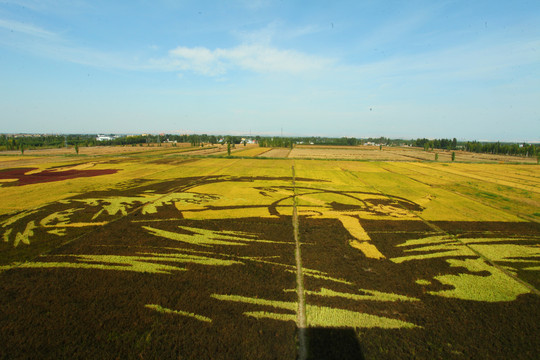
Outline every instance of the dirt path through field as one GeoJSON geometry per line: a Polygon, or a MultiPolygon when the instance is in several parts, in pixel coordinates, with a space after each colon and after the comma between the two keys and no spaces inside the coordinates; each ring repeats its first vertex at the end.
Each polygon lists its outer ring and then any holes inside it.
{"type": "Polygon", "coordinates": [[[298,359],[303,360],[307,358],[307,338],[306,333],[307,327],[305,307],[305,303],[303,279],[302,265],[300,244],[299,237],[299,224],[297,208],[298,199],[296,186],[295,183],[295,168],[293,164],[292,169],[292,182],[294,194],[293,201],[293,227],[295,243],[296,278],[297,284],[298,303],[297,314],[298,340],[298,359]]]}

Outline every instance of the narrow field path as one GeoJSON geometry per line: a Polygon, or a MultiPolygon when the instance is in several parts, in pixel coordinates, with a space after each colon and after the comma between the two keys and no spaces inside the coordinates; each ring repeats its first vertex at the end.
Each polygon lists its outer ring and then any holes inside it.
{"type": "Polygon", "coordinates": [[[300,244],[299,235],[299,224],[297,208],[298,199],[297,196],[297,191],[295,183],[295,168],[293,164],[292,169],[292,182],[294,194],[293,199],[293,230],[295,242],[296,279],[297,285],[298,304],[297,313],[298,343],[298,359],[303,360],[307,358],[307,325],[305,307],[305,301],[303,279],[302,265],[300,244]]]}

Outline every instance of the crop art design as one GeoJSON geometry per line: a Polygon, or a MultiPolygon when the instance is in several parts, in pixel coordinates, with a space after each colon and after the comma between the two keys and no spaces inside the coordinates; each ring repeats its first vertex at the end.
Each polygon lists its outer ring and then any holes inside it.
{"type": "MultiPolygon", "coordinates": [[[[64,358],[88,348],[88,358],[102,358],[113,352],[121,357],[256,358],[262,353],[278,358],[296,358],[299,321],[298,268],[302,272],[306,332],[324,348],[331,334],[349,334],[372,354],[383,354],[390,358],[406,358],[418,353],[420,358],[446,358],[461,354],[474,356],[483,353],[494,337],[500,344],[533,348],[524,333],[534,333],[539,301],[524,282],[539,287],[540,255],[538,225],[526,222],[452,221],[432,220],[434,205],[444,209],[445,202],[459,202],[442,191],[430,198],[430,187],[419,186],[409,193],[389,186],[378,192],[377,188],[339,171],[325,173],[325,180],[309,177],[218,175],[182,177],[184,169],[180,166],[151,176],[169,178],[136,178],[102,190],[82,193],[36,208],[0,216],[0,288],[5,316],[0,318],[0,333],[14,354],[23,353],[27,343],[35,349],[57,338],[64,358]],[[28,323],[33,325],[34,333],[18,341],[28,323]],[[301,265],[295,257],[297,239],[301,252],[301,265]],[[501,322],[501,314],[512,314],[501,322]],[[475,336],[486,336],[477,343],[475,336]]],[[[238,167],[206,173],[257,173],[257,169],[238,167]]],[[[199,173],[194,162],[185,173],[199,173]]],[[[377,181],[383,178],[382,172],[375,173],[377,181]]]]}
{"type": "Polygon", "coordinates": [[[255,216],[270,218],[291,215],[293,197],[297,196],[299,200],[298,209],[299,216],[316,219],[337,219],[350,235],[349,245],[359,250],[368,258],[381,259],[386,258],[372,242],[369,236],[361,226],[360,218],[386,217],[391,218],[412,218],[416,216],[410,211],[421,211],[422,207],[404,198],[393,196],[385,196],[377,193],[356,191],[338,191],[315,187],[296,187],[296,196],[293,187],[272,185],[268,186],[252,186],[239,188],[238,184],[233,181],[221,184],[219,190],[214,186],[199,186],[196,191],[204,193],[213,194],[215,198],[207,203],[198,205],[183,203],[176,206],[184,218],[191,219],[210,219],[231,218],[236,219],[255,216]]]}
{"type": "MultiPolygon", "coordinates": [[[[203,178],[187,178],[166,182],[147,181],[124,184],[121,189],[104,192],[92,192],[56,202],[38,209],[25,211],[0,218],[1,244],[5,254],[2,258],[4,268],[9,268],[11,263],[31,258],[46,246],[53,247],[92,229],[98,229],[130,214],[130,227],[140,236],[159,238],[176,245],[175,254],[162,254],[154,252],[138,252],[130,255],[108,254],[72,254],[56,258],[49,256],[46,261],[26,262],[22,267],[75,267],[156,273],[169,273],[174,270],[184,271],[186,262],[217,266],[228,266],[252,261],[262,261],[262,257],[241,257],[211,252],[211,248],[256,246],[263,244],[290,245],[290,241],[270,240],[253,233],[238,231],[211,230],[204,227],[207,222],[222,220],[233,222],[251,218],[266,219],[284,219],[292,215],[293,197],[298,197],[297,208],[302,222],[333,221],[345,231],[351,251],[359,251],[365,258],[398,264],[441,261],[446,264],[447,274],[440,273],[427,278],[417,278],[416,286],[420,284],[432,295],[480,301],[510,301],[530,290],[518,283],[508,283],[505,274],[478,256],[477,252],[484,253],[514,275],[538,271],[540,254],[536,236],[516,238],[456,238],[444,235],[411,238],[393,247],[389,256],[385,254],[385,244],[380,231],[376,232],[376,240],[362,224],[371,221],[383,221],[387,224],[403,224],[403,232],[411,221],[418,221],[417,214],[422,212],[423,207],[405,198],[366,191],[349,191],[323,187],[324,182],[316,179],[297,179],[303,184],[293,189],[289,178],[216,176],[203,178]],[[184,226],[182,221],[194,221],[195,226],[184,226]],[[443,289],[435,290],[434,284],[447,285],[443,289]]],[[[311,269],[307,267],[304,272],[306,277],[324,279],[345,283],[351,282],[325,269],[311,269]]],[[[293,268],[280,264],[286,272],[294,272],[293,268]]]]}
{"type": "Polygon", "coordinates": [[[439,274],[430,279],[418,279],[416,284],[429,285],[434,281],[451,287],[449,289],[434,291],[428,291],[429,294],[459,299],[489,302],[513,301],[520,295],[530,292],[529,288],[519,282],[510,280],[508,275],[504,273],[502,269],[517,277],[518,268],[525,272],[538,271],[540,263],[540,249],[535,238],[524,236],[516,238],[462,238],[458,239],[452,236],[433,236],[424,238],[409,240],[397,246],[407,255],[389,259],[393,262],[399,264],[407,262],[427,261],[437,259],[445,261],[450,268],[464,269],[459,274],[439,274]],[[479,253],[484,255],[491,261],[504,264],[504,268],[498,268],[489,263],[486,259],[479,257],[479,253]]]}

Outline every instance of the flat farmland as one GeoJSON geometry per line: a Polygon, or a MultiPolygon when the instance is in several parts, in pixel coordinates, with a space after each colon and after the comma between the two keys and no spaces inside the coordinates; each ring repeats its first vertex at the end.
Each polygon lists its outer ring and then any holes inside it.
{"type": "MultiPolygon", "coordinates": [[[[501,358],[534,359],[538,355],[540,328],[540,167],[524,164],[382,161],[377,156],[366,161],[246,158],[242,156],[273,155],[258,148],[238,150],[238,158],[208,158],[145,153],[80,157],[42,156],[0,157],[0,331],[2,359],[46,358],[70,358],[295,359],[501,358]]],[[[335,149],[317,149],[323,153],[334,158],[335,149]]],[[[388,153],[377,148],[369,153],[388,153]]]]}

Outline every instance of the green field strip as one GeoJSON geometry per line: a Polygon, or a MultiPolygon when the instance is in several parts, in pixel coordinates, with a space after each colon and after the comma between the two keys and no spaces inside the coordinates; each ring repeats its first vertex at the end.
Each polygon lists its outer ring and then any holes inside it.
{"type": "Polygon", "coordinates": [[[352,300],[359,301],[385,301],[389,302],[404,301],[420,301],[420,299],[403,295],[378,291],[377,290],[359,289],[359,291],[364,294],[357,294],[340,292],[324,288],[322,288],[318,291],[306,291],[306,294],[314,296],[331,297],[339,297],[352,300]]]}
{"type": "Polygon", "coordinates": [[[168,309],[156,304],[146,304],[145,307],[152,310],[165,314],[170,314],[184,316],[193,318],[200,321],[205,322],[211,323],[212,319],[211,318],[196,314],[184,311],[168,309]]]}
{"type": "MultiPolygon", "coordinates": [[[[306,327],[345,328],[343,327],[364,328],[379,328],[386,329],[417,328],[418,326],[412,323],[396,319],[343,309],[324,306],[311,305],[306,304],[306,327]]],[[[247,311],[243,315],[254,317],[261,319],[265,318],[274,320],[287,321],[295,320],[296,316],[283,311],[295,311],[297,308],[297,302],[292,302],[278,301],[235,295],[212,294],[211,297],[223,301],[238,302],[246,304],[256,305],[276,309],[273,311],[247,311]]],[[[302,354],[302,350],[299,349],[298,359],[302,354]]],[[[310,354],[310,356],[318,356],[316,355],[310,354]]]]}

